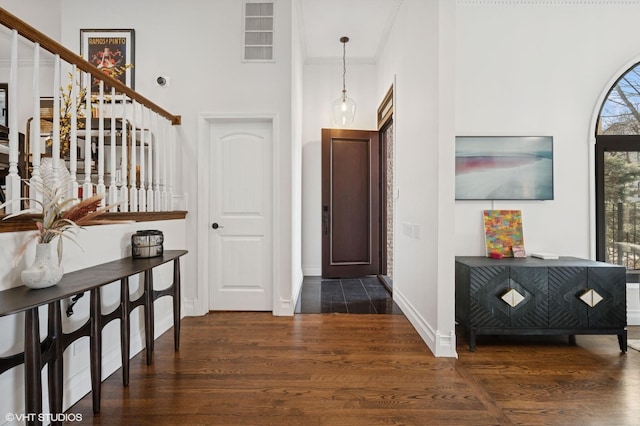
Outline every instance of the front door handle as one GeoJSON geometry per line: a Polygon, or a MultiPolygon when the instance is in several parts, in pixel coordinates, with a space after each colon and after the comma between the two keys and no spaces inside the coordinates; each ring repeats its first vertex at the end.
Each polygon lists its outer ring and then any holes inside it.
{"type": "Polygon", "coordinates": [[[223,226],[222,226],[217,223],[213,223],[212,226],[213,229],[215,230],[219,228],[223,228],[223,226]]]}
{"type": "Polygon", "coordinates": [[[328,235],[329,231],[329,206],[325,206],[327,205],[323,206],[323,218],[324,234],[327,235],[328,235]]]}

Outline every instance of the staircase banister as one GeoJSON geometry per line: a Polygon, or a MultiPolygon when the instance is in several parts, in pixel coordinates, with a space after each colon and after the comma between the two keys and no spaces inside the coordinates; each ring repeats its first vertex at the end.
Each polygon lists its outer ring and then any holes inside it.
{"type": "Polygon", "coordinates": [[[181,125],[181,116],[172,114],[132,89],[113,77],[105,74],[92,64],[87,61],[79,55],[70,50],[1,7],[0,9],[0,23],[6,27],[17,31],[20,35],[29,40],[40,45],[44,49],[53,54],[57,54],[68,63],[76,65],[81,70],[91,74],[95,78],[102,80],[108,85],[127,95],[130,98],[135,100],[167,119],[174,125],[181,125]]]}

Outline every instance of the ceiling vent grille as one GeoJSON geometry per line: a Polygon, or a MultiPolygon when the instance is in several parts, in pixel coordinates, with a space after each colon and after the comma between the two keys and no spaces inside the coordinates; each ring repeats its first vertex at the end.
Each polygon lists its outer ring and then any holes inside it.
{"type": "Polygon", "coordinates": [[[273,61],[274,57],[273,53],[274,45],[274,2],[246,2],[244,12],[244,41],[243,45],[244,53],[244,60],[251,62],[268,62],[273,61]]]}

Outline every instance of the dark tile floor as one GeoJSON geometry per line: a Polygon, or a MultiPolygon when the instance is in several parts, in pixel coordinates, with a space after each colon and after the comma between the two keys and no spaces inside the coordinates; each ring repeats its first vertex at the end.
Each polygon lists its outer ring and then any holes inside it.
{"type": "Polygon", "coordinates": [[[304,277],[300,298],[296,307],[296,313],[338,313],[361,314],[402,314],[402,312],[377,277],[352,278],[348,279],[323,279],[319,277],[304,277]]]}

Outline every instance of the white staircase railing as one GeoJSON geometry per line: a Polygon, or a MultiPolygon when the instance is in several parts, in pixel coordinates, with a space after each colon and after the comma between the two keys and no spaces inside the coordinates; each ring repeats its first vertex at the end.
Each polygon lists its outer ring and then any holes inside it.
{"type": "Polygon", "coordinates": [[[9,57],[8,112],[9,138],[4,143],[8,148],[8,167],[4,190],[8,204],[4,212],[8,214],[24,209],[24,203],[20,201],[23,197],[41,199],[40,186],[68,185],[68,197],[84,199],[96,194],[104,194],[104,203],[116,206],[111,211],[133,212],[173,211],[173,184],[177,143],[177,127],[180,123],[180,117],[171,114],[115,79],[103,73],[93,65],[4,10],[0,7],[0,22],[8,31],[0,27],[0,36],[10,39],[10,52],[0,51],[0,57],[9,57]],[[68,140],[60,140],[61,108],[61,87],[68,87],[62,76],[70,75],[71,90],[68,94],[72,107],[81,104],[80,108],[71,107],[68,140]],[[30,74],[24,70],[24,61],[18,66],[19,49],[33,49],[32,90],[24,90],[25,84],[19,84],[19,78],[30,74]],[[98,97],[92,97],[89,88],[83,100],[77,82],[83,82],[83,87],[91,88],[91,81],[96,78],[100,80],[98,97]],[[41,110],[41,97],[53,98],[52,115],[45,115],[41,110]],[[48,78],[52,80],[53,93],[43,91],[39,82],[48,78]],[[24,117],[25,104],[32,111],[28,120],[21,120],[20,111],[24,117]],[[53,71],[40,65],[45,61],[50,63],[53,58],[53,71]],[[20,133],[26,134],[25,143],[20,144],[20,133]],[[50,139],[50,149],[47,149],[46,139],[50,139]],[[27,178],[31,185],[23,184],[27,178]]]}

